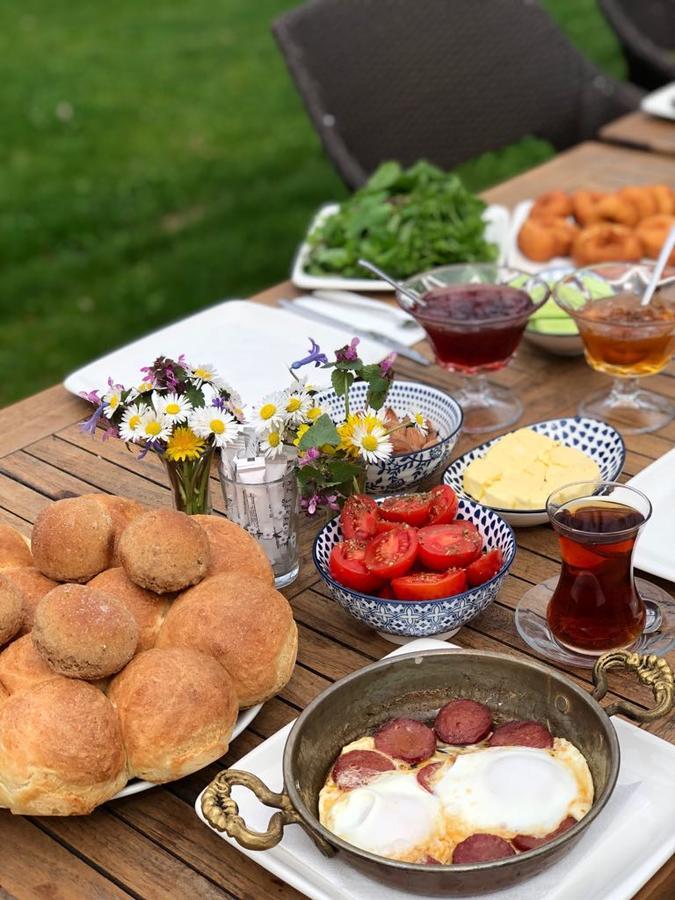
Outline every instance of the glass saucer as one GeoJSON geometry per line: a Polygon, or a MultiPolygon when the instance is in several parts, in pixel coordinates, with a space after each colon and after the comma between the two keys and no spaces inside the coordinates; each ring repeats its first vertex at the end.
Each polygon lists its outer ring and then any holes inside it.
{"type": "MultiPolygon", "coordinates": [[[[546,617],[546,608],[559,579],[555,576],[528,590],[519,601],[515,614],[516,629],[526,643],[541,656],[551,661],[577,667],[592,668],[601,654],[582,654],[559,644],[550,631],[546,617]]],[[[675,602],[669,594],[653,583],[639,577],[635,579],[636,587],[646,606],[646,621],[644,631],[628,649],[641,653],[651,653],[663,655],[675,647],[675,602]]]]}

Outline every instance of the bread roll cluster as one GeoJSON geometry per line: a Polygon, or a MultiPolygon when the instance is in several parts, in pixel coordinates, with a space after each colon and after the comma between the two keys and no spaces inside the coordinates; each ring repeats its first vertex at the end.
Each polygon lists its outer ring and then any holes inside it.
{"type": "Polygon", "coordinates": [[[288,601],[275,590],[272,569],[261,547],[242,528],[220,517],[187,515],[168,509],[151,510],[127,498],[93,494],[55,502],[41,511],[34,524],[31,546],[13,527],[0,525],[0,725],[0,804],[15,813],[37,815],[86,814],[119,792],[131,777],[160,783],[183,777],[226,753],[239,709],[265,701],[281,690],[291,677],[297,650],[297,630],[288,601]]]}
{"type": "MultiPolygon", "coordinates": [[[[570,194],[559,190],[550,191],[537,197],[518,235],[518,245],[523,254],[534,261],[546,262],[555,257],[571,257],[577,266],[586,266],[604,262],[625,261],[637,261],[643,258],[657,258],[671,227],[675,224],[675,191],[667,185],[627,186],[614,192],[599,192],[587,190],[578,190],[570,194]]],[[[668,261],[675,265],[675,250],[668,261]]]]}

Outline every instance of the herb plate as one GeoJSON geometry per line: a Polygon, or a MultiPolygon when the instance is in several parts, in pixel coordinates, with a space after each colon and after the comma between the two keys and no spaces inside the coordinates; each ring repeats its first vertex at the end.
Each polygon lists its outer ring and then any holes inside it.
{"type": "MultiPolygon", "coordinates": [[[[291,279],[297,287],[306,290],[336,290],[392,292],[391,286],[383,281],[366,278],[351,278],[334,275],[312,275],[306,269],[311,248],[306,238],[296,253],[291,272],[291,279]]],[[[496,244],[500,250],[498,262],[505,263],[509,246],[510,224],[510,213],[506,207],[494,204],[487,207],[482,215],[486,225],[485,237],[489,241],[496,244]]],[[[339,211],[339,204],[327,204],[320,208],[310,224],[307,234],[308,235],[327,218],[339,211]]]]}

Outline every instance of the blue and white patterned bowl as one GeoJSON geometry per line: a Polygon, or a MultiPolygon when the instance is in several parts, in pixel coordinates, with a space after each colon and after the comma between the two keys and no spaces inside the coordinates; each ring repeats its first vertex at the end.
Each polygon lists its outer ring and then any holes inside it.
{"type": "MultiPolygon", "coordinates": [[[[563,444],[580,450],[588,455],[598,464],[602,481],[615,481],[623,469],[626,454],[624,441],[619,433],[606,422],[592,418],[575,416],[548,420],[525,426],[563,444]]],[[[452,487],[458,496],[473,500],[463,489],[464,470],[475,459],[483,457],[501,437],[497,437],[476,447],[454,460],[444,474],[443,481],[452,487]]],[[[545,509],[529,510],[520,510],[493,508],[514,527],[529,527],[546,523],[549,518],[545,509]]]]}
{"type": "Polygon", "coordinates": [[[403,643],[407,639],[436,636],[448,637],[484,610],[496,597],[515,556],[516,542],[512,528],[496,513],[474,501],[460,497],[457,518],[473,522],[483,535],[485,548],[500,547],[505,560],[498,574],[486,583],[457,595],[442,599],[417,602],[386,599],[360,593],[343,586],[332,578],[329,571],[329,559],[332,547],[343,539],[338,516],[327,523],[317,535],[313,547],[313,557],[316,567],[337,603],[356,619],[380,632],[384,637],[396,643],[403,643]]]}
{"type": "MultiPolygon", "coordinates": [[[[366,492],[371,494],[406,491],[446,466],[461,432],[463,414],[460,405],[448,394],[432,386],[417,382],[394,381],[391,386],[386,404],[402,414],[408,410],[419,410],[432,422],[439,435],[439,440],[434,446],[418,451],[393,457],[388,460],[366,465],[366,492]]],[[[331,389],[321,393],[319,400],[336,423],[344,420],[345,410],[344,400],[331,389]]],[[[359,410],[365,406],[367,390],[366,383],[352,384],[349,395],[350,409],[359,410]]]]}

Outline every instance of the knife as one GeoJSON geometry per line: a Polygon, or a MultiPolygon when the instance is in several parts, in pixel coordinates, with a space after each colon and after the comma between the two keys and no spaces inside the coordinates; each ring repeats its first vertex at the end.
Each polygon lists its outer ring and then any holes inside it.
{"type": "MultiPolygon", "coordinates": [[[[366,338],[382,344],[388,347],[399,355],[425,366],[431,365],[431,361],[415,350],[400,342],[378,332],[368,329],[349,326],[349,330],[358,336],[366,338]]],[[[289,311],[298,316],[340,329],[345,331],[345,322],[326,314],[300,307],[288,299],[279,299],[278,306],[289,311]]]]}

